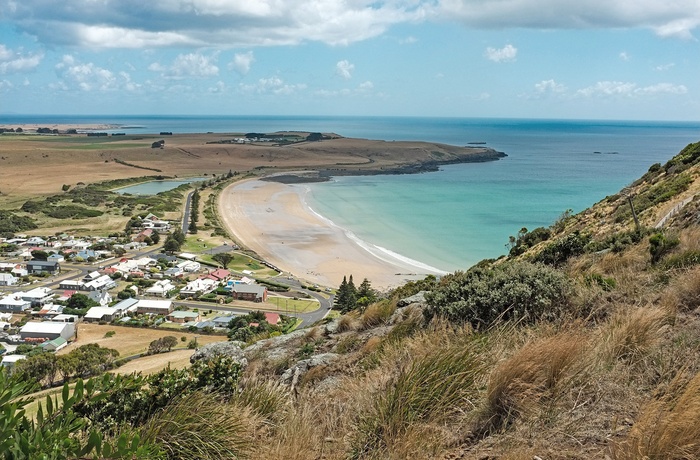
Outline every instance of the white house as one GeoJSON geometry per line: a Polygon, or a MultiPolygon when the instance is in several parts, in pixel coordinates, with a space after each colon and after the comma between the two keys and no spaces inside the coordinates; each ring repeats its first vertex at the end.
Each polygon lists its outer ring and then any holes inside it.
{"type": "Polygon", "coordinates": [[[186,261],[178,264],[176,266],[186,272],[194,272],[198,271],[201,267],[201,264],[198,262],[190,261],[186,261]]]}
{"type": "Polygon", "coordinates": [[[98,273],[98,277],[89,281],[84,284],[84,289],[89,291],[108,290],[113,288],[117,286],[117,284],[110,276],[106,275],[99,275],[98,273]]]}
{"type": "Polygon", "coordinates": [[[47,257],[47,261],[52,262],[62,263],[65,262],[65,259],[63,255],[57,253],[53,253],[55,254],[52,254],[47,257]]]}
{"type": "Polygon", "coordinates": [[[140,299],[136,305],[136,309],[137,313],[146,314],[152,314],[167,315],[173,311],[173,306],[171,300],[150,300],[140,299]]]}
{"type": "Polygon", "coordinates": [[[102,306],[108,306],[112,301],[112,297],[110,293],[106,291],[90,291],[87,296],[92,300],[98,303],[102,306]]]}
{"type": "Polygon", "coordinates": [[[36,237],[32,237],[28,238],[24,244],[28,246],[42,246],[46,244],[46,240],[40,237],[34,236],[36,237]]]}
{"type": "Polygon", "coordinates": [[[2,362],[1,360],[0,365],[6,368],[11,372],[13,367],[15,366],[17,362],[21,360],[26,359],[26,355],[18,355],[14,354],[12,355],[7,355],[2,357],[2,362]]]}
{"type": "Polygon", "coordinates": [[[50,289],[46,287],[39,287],[28,291],[19,293],[23,300],[27,301],[35,305],[41,305],[45,303],[50,300],[53,296],[50,289]]]}
{"type": "Polygon", "coordinates": [[[18,294],[12,294],[4,297],[0,299],[0,310],[8,312],[21,312],[31,308],[31,302],[25,300],[18,294]]]}
{"type": "Polygon", "coordinates": [[[206,278],[204,279],[197,279],[189,282],[185,287],[180,290],[180,295],[183,297],[190,297],[203,294],[210,292],[215,289],[218,284],[219,283],[211,279],[206,278]]]}
{"type": "Polygon", "coordinates": [[[83,319],[87,322],[96,322],[103,321],[110,322],[122,317],[125,311],[121,308],[109,307],[100,306],[102,307],[93,307],[88,310],[83,319]]]}
{"type": "Polygon", "coordinates": [[[0,286],[13,286],[17,284],[19,279],[10,273],[0,273],[0,286]]]}
{"type": "Polygon", "coordinates": [[[171,280],[161,280],[157,282],[152,286],[145,290],[146,295],[156,296],[161,297],[166,297],[168,293],[176,288],[176,286],[172,284],[171,280]]]}

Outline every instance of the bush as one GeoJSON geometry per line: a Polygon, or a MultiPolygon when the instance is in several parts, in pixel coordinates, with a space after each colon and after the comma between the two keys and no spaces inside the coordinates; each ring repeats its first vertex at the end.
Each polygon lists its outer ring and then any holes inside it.
{"type": "Polygon", "coordinates": [[[497,265],[492,268],[478,267],[466,272],[459,272],[445,276],[435,290],[425,295],[428,305],[424,312],[426,318],[443,317],[450,321],[459,323],[468,322],[476,328],[488,327],[498,321],[514,320],[532,322],[541,319],[555,319],[568,309],[571,287],[570,281],[563,273],[547,266],[523,262],[514,262],[497,265]]]}
{"type": "Polygon", "coordinates": [[[542,251],[534,257],[534,261],[544,263],[550,265],[559,266],[565,262],[570,258],[584,253],[587,245],[591,239],[590,235],[581,234],[577,231],[546,245],[542,251]]]}

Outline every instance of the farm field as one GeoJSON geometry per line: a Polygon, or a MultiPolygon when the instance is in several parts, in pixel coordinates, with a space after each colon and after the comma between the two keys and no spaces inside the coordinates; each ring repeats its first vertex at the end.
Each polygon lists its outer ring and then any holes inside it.
{"type": "Polygon", "coordinates": [[[66,354],[80,346],[91,343],[95,343],[102,347],[111,348],[117,350],[122,358],[146,352],[150,343],[154,340],[167,336],[175,336],[180,341],[181,336],[187,337],[185,342],[178,342],[185,345],[196,336],[198,344],[203,345],[214,342],[227,340],[226,336],[196,334],[187,332],[147,328],[141,328],[83,323],[79,323],[78,328],[78,339],[71,345],[60,350],[57,354],[66,354]],[[116,331],[111,337],[104,337],[108,331],[116,331]]]}

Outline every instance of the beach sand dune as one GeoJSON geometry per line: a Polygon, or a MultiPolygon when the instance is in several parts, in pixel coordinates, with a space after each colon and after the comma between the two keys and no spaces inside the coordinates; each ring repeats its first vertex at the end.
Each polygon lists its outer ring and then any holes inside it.
{"type": "Polygon", "coordinates": [[[342,229],[314,213],[307,205],[304,198],[307,189],[302,185],[288,185],[257,180],[250,180],[229,186],[222,194],[219,204],[221,216],[225,224],[240,243],[254,251],[262,258],[297,277],[324,286],[338,287],[344,276],[352,274],[357,285],[367,277],[374,287],[383,290],[400,285],[411,279],[422,279],[430,272],[400,260],[365,249],[342,229]]]}

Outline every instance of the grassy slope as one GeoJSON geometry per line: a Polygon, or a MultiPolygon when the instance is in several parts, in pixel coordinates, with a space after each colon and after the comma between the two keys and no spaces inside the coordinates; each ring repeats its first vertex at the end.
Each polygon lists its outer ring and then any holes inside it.
{"type": "MultiPolygon", "coordinates": [[[[296,385],[294,402],[278,408],[275,423],[258,433],[260,440],[254,458],[400,459],[411,458],[616,458],[697,458],[700,453],[700,317],[700,258],[692,256],[700,253],[700,198],[692,199],[670,219],[661,231],[669,245],[653,264],[649,240],[656,230],[645,230],[635,243],[625,236],[635,229],[631,215],[624,214],[625,198],[617,195],[560,224],[553,236],[519,257],[530,260],[551,244],[577,231],[591,236],[594,242],[581,254],[569,258],[558,266],[575,284],[570,313],[553,321],[530,324],[498,324],[483,333],[437,321],[425,326],[422,313],[407,308],[390,325],[388,319],[396,307],[392,302],[372,306],[362,315],[342,317],[338,333],[326,334],[319,326],[291,345],[292,356],[254,359],[247,372],[252,381],[276,380],[279,373],[300,357],[303,351],[340,353],[341,358],[331,364],[314,368],[296,385]]],[[[652,226],[674,206],[697,193],[700,186],[698,159],[686,153],[633,185],[634,195],[645,199],[672,189],[670,195],[646,207],[639,201],[639,218],[644,226],[652,226]],[[683,191],[674,187],[680,173],[692,178],[683,191]]],[[[700,152],[700,143],[690,150],[700,152]]]]}

